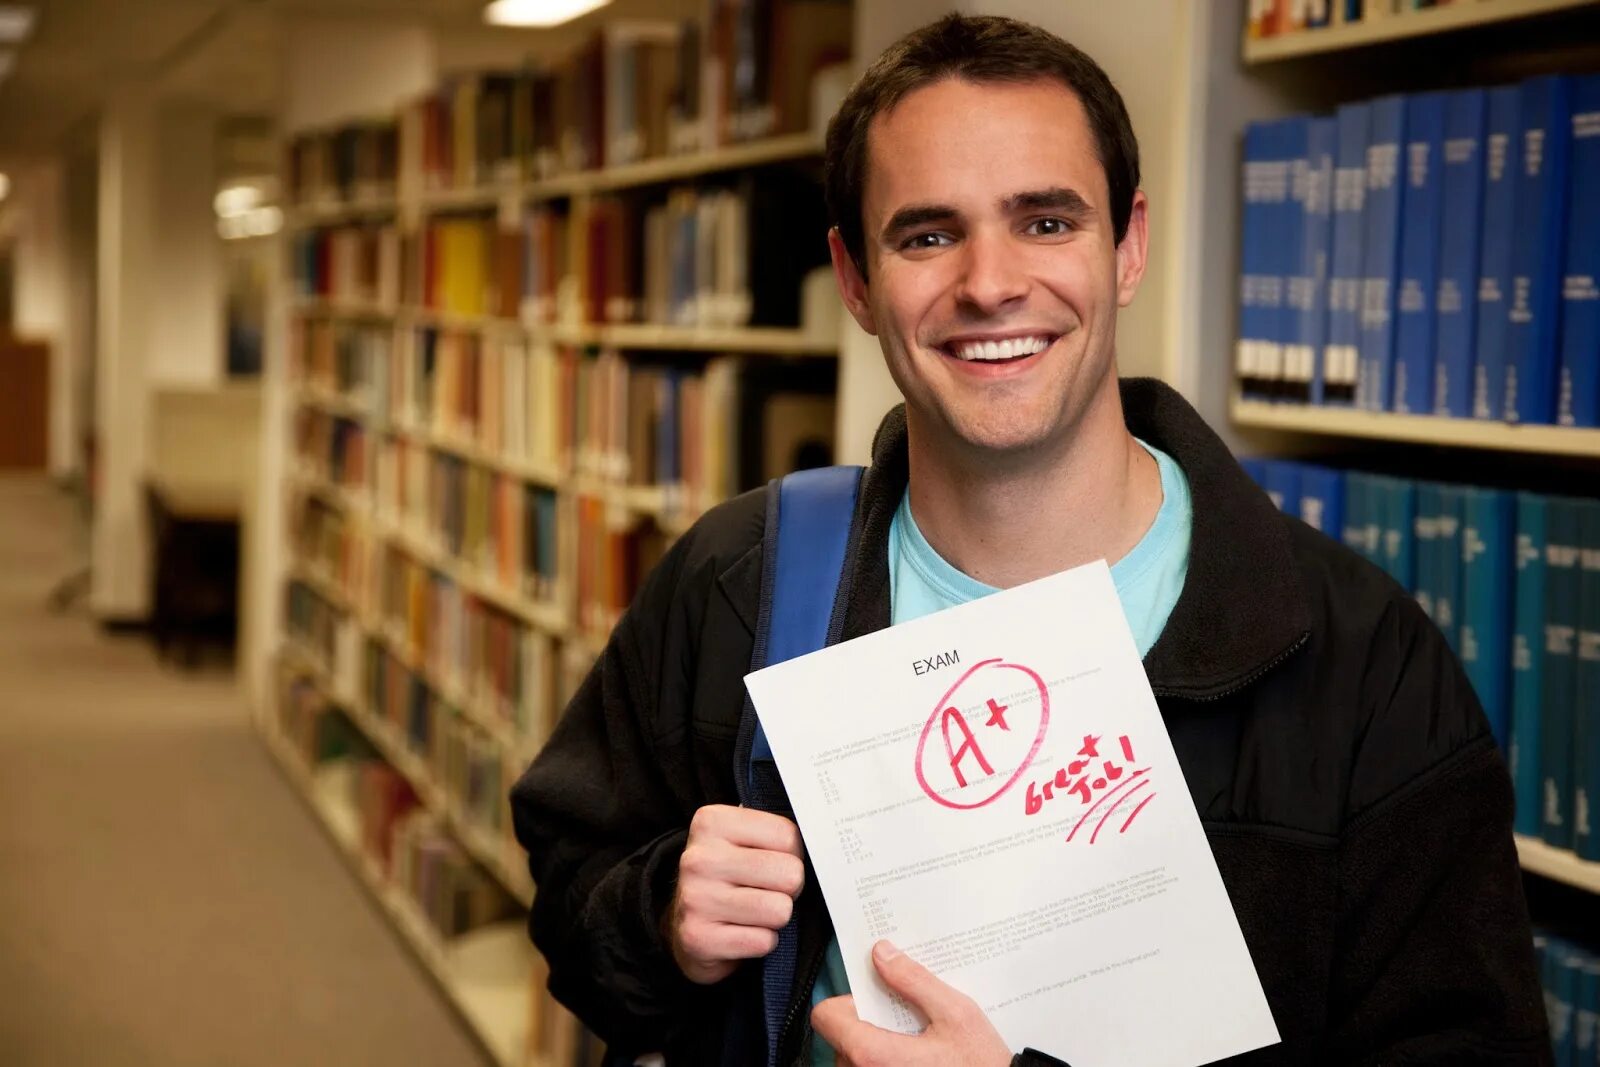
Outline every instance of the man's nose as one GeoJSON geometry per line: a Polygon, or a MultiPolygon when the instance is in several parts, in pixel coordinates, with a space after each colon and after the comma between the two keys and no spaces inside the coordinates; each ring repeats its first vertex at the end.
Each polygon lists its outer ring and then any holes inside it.
{"type": "Polygon", "coordinates": [[[962,250],[963,266],[957,293],[958,299],[979,313],[992,314],[1023,298],[1028,290],[1028,279],[1020,256],[1007,234],[978,232],[970,235],[962,250]]]}

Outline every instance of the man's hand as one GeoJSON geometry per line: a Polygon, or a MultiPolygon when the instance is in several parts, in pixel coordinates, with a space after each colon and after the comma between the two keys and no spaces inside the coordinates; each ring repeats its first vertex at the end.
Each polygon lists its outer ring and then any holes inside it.
{"type": "Polygon", "coordinates": [[[813,1027],[835,1050],[841,1067],[1008,1067],[1013,1056],[977,1004],[885,941],[880,941],[873,947],[873,961],[879,974],[891,989],[921,1010],[930,1023],[921,1035],[911,1036],[891,1032],[859,1020],[851,996],[833,997],[817,1005],[811,1015],[813,1027]]]}
{"type": "Polygon", "coordinates": [[[692,982],[709,985],[729,976],[743,959],[765,957],[777,944],[777,932],[787,924],[804,882],[801,836],[794,822],[771,813],[724,805],[708,805],[696,811],[679,865],[678,883],[667,919],[669,939],[677,965],[692,982]]]}

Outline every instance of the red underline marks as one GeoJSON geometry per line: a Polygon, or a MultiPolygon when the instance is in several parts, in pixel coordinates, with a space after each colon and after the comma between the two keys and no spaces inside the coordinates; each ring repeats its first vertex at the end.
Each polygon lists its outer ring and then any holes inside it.
{"type": "Polygon", "coordinates": [[[1130,815],[1120,828],[1119,833],[1125,833],[1132,822],[1143,809],[1157,794],[1153,793],[1143,799],[1130,815]]]}
{"type": "MultiPolygon", "coordinates": [[[[1113,805],[1105,811],[1091,836],[1090,842],[1092,846],[1096,841],[1098,834],[1110,817],[1116,812],[1118,805],[1113,805]]],[[[1150,784],[1150,780],[1146,777],[1135,787],[1127,791],[1118,803],[1124,801],[1133,794],[1150,784]]]]}
{"type": "Polygon", "coordinates": [[[1134,772],[1118,786],[1104,794],[1096,802],[1082,817],[1065,839],[1070,842],[1081,827],[1098,808],[1108,800],[1122,792],[1135,781],[1148,773],[1149,768],[1144,768],[1134,772]]]}

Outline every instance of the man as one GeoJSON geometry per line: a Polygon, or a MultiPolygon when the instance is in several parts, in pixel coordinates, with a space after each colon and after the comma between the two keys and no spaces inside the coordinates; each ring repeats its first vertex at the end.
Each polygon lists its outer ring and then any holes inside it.
{"type": "MultiPolygon", "coordinates": [[[[879,429],[846,565],[845,638],[1101,558],[1106,559],[1283,1040],[1241,1063],[1540,1063],[1549,1057],[1526,910],[1510,830],[1511,786],[1470,687],[1439,634],[1401,589],[1353,554],[1273,509],[1185,401],[1159,383],[1117,381],[1115,315],[1133,299],[1145,267],[1148,220],[1132,130],[1118,92],[1088,56],[1039,29],[1004,19],[951,16],[898,42],[857,82],[828,129],[826,159],[834,271],[847,308],[878,341],[907,403],[879,429]]],[[[670,1064],[994,1065],[1053,1062],[1035,1052],[1007,1049],[973,1002],[882,942],[873,951],[881,975],[932,1020],[922,1036],[890,1035],[855,1018],[824,903],[789,818],[736,806],[739,738],[762,572],[763,497],[756,492],[716,508],[683,537],[649,578],[546,748],[512,793],[517,829],[538,884],[531,934],[550,962],[552,991],[621,1054],[663,1050],[670,1064]],[[764,1018],[760,962],[792,917],[799,933],[794,983],[782,1015],[764,1018]]]]}

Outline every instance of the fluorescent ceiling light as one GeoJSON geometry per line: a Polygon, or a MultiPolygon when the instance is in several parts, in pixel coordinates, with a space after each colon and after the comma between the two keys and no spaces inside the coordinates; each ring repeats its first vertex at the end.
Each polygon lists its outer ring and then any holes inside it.
{"type": "Polygon", "coordinates": [[[252,184],[236,184],[221,189],[214,198],[214,210],[219,217],[226,218],[235,217],[245,214],[260,205],[263,199],[261,190],[252,184]]]}
{"type": "Polygon", "coordinates": [[[22,5],[0,3],[0,43],[18,43],[26,39],[31,35],[37,13],[32,8],[22,5]]]}
{"type": "Polygon", "coordinates": [[[485,21],[494,25],[520,27],[549,27],[568,22],[605,6],[611,0],[492,0],[484,10],[485,21]]]}

